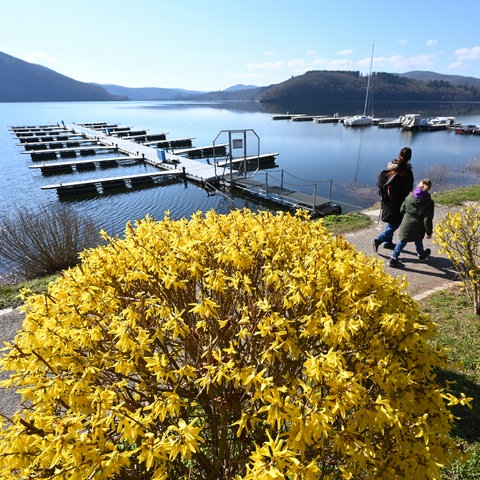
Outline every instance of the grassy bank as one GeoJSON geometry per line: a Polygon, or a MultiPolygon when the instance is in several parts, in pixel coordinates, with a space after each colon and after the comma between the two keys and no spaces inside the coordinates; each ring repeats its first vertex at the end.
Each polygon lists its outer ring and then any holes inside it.
{"type": "Polygon", "coordinates": [[[459,286],[452,289],[435,293],[420,302],[421,309],[427,313],[438,326],[436,342],[448,348],[451,368],[444,372],[439,372],[438,377],[453,382],[451,388],[454,393],[462,392],[473,398],[472,409],[463,408],[456,412],[458,419],[452,433],[457,442],[470,456],[465,464],[457,462],[445,469],[442,478],[446,480],[480,480],[480,328],[480,319],[473,314],[472,307],[465,294],[459,286]]]}
{"type": "Polygon", "coordinates": [[[14,284],[7,284],[0,286],[0,309],[9,308],[13,308],[19,306],[22,302],[18,297],[21,291],[26,287],[34,293],[41,293],[46,292],[48,284],[58,276],[52,275],[36,279],[14,284]]]}

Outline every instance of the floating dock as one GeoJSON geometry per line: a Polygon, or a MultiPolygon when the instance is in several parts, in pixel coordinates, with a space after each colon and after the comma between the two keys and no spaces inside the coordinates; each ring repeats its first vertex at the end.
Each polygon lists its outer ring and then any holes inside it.
{"type": "Polygon", "coordinates": [[[283,114],[275,115],[271,118],[274,120],[292,120],[293,118],[300,117],[304,116],[306,114],[292,114],[286,113],[288,114],[283,114]]]}
{"type": "Polygon", "coordinates": [[[74,147],[78,147],[82,145],[93,145],[97,144],[96,140],[92,139],[85,139],[79,135],[78,138],[73,138],[67,137],[65,138],[57,137],[57,139],[52,141],[31,141],[20,143],[20,146],[24,147],[26,151],[35,150],[41,150],[62,149],[74,147]],[[59,141],[58,138],[62,138],[59,141]]]}
{"type": "Polygon", "coordinates": [[[298,116],[292,116],[291,121],[295,122],[304,121],[314,121],[312,120],[316,117],[312,115],[300,115],[298,116]]]}
{"type": "Polygon", "coordinates": [[[341,116],[341,117],[336,114],[333,116],[317,116],[312,120],[316,123],[342,123],[345,117],[341,116]]]}
{"type": "Polygon", "coordinates": [[[236,158],[229,160],[221,161],[217,162],[217,166],[221,168],[227,167],[230,165],[232,165],[234,169],[238,170],[245,161],[247,166],[255,166],[259,164],[263,165],[274,162],[276,157],[280,154],[276,153],[269,153],[267,154],[254,155],[241,158],[236,158]]]}
{"type": "Polygon", "coordinates": [[[309,195],[283,185],[273,186],[266,177],[265,184],[254,177],[263,166],[273,167],[278,153],[246,155],[247,130],[232,130],[219,132],[229,134],[229,142],[200,147],[191,147],[192,137],[168,140],[165,133],[149,134],[144,130],[135,130],[112,123],[98,122],[65,125],[62,121],[62,125],[10,127],[25,149],[22,153],[29,154],[33,161],[81,156],[89,158],[106,151],[114,151],[119,156],[44,163],[28,167],[41,170],[42,174],[58,174],[87,171],[116,166],[122,162],[143,162],[157,168],[156,172],[133,174],[115,177],[93,178],[72,182],[62,182],[41,186],[43,190],[56,190],[59,196],[72,196],[85,193],[99,194],[120,189],[128,189],[140,186],[159,184],[158,179],[179,177],[209,187],[217,185],[225,189],[234,190],[251,197],[290,209],[305,209],[316,215],[324,215],[342,210],[328,198],[315,195],[309,195]],[[232,151],[243,147],[243,155],[233,156],[232,151]],[[174,149],[180,144],[188,145],[187,148],[174,149]],[[171,152],[158,146],[170,147],[171,152]],[[253,172],[248,178],[247,172],[253,172]],[[206,157],[206,161],[199,160],[206,157]]]}
{"type": "Polygon", "coordinates": [[[399,120],[391,120],[389,121],[382,121],[378,123],[378,127],[381,128],[400,128],[402,124],[403,123],[399,120]]]}
{"type": "Polygon", "coordinates": [[[157,140],[149,141],[151,140],[142,141],[143,144],[149,146],[153,146],[156,148],[167,150],[172,150],[180,148],[188,148],[192,147],[192,143],[193,137],[186,137],[188,138],[169,139],[161,140],[157,140]]]}
{"type": "Polygon", "coordinates": [[[126,188],[139,185],[153,184],[156,178],[163,177],[167,175],[173,176],[184,175],[181,171],[172,172],[168,171],[157,172],[106,178],[86,180],[79,182],[69,182],[42,186],[41,188],[45,190],[56,189],[58,194],[63,196],[68,195],[75,195],[79,193],[99,193],[109,189],[126,188]]]}
{"type": "Polygon", "coordinates": [[[189,158],[201,158],[222,157],[226,156],[228,144],[224,143],[225,144],[212,145],[210,146],[196,147],[184,149],[180,149],[174,150],[173,154],[180,155],[185,155],[189,158]]]}
{"type": "Polygon", "coordinates": [[[312,121],[316,123],[341,123],[345,117],[339,116],[337,112],[333,115],[318,115],[296,114],[283,114],[275,115],[271,118],[274,120],[290,120],[293,122],[301,122],[312,121]]]}
{"type": "Polygon", "coordinates": [[[143,157],[139,156],[124,156],[122,157],[98,158],[87,160],[79,160],[67,162],[55,162],[39,164],[29,166],[30,169],[41,169],[42,173],[46,174],[50,173],[67,172],[73,172],[75,168],[78,171],[83,171],[91,169],[96,169],[97,165],[101,168],[115,167],[122,163],[143,161],[143,157]]]}
{"type": "Polygon", "coordinates": [[[28,150],[22,153],[30,154],[33,161],[58,158],[57,154],[64,158],[67,157],[74,157],[78,154],[82,156],[91,156],[103,151],[116,151],[118,147],[114,146],[96,145],[91,145],[93,146],[79,147],[51,148],[40,150],[28,150]]]}

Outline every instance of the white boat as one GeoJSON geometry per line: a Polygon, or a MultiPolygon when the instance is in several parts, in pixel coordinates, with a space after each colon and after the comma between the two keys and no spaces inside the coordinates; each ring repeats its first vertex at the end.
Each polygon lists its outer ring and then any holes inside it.
{"type": "Polygon", "coordinates": [[[367,84],[366,94],[364,107],[364,111],[362,115],[355,115],[350,117],[346,117],[342,123],[346,126],[367,126],[373,124],[373,116],[366,115],[366,110],[367,110],[370,85],[372,69],[373,58],[374,50],[374,46],[372,46],[372,51],[369,74],[367,84]]]}
{"type": "Polygon", "coordinates": [[[402,130],[415,130],[413,131],[422,130],[428,130],[428,119],[424,118],[419,114],[404,114],[404,120],[401,126],[402,130]]]}
{"type": "Polygon", "coordinates": [[[426,131],[431,131],[444,130],[453,127],[456,123],[455,117],[437,117],[429,119],[421,117],[421,114],[407,114],[404,116],[404,120],[401,127],[403,130],[426,131]]]}
{"type": "Polygon", "coordinates": [[[440,117],[435,117],[428,120],[429,125],[432,127],[432,130],[439,130],[451,128],[455,126],[456,124],[456,118],[452,116],[438,116],[440,117]]]}
{"type": "Polygon", "coordinates": [[[404,121],[405,120],[404,115],[400,115],[397,119],[386,121],[382,121],[378,123],[378,127],[383,128],[390,128],[401,127],[401,126],[404,121]]]}
{"type": "Polygon", "coordinates": [[[362,115],[357,115],[345,118],[343,122],[345,126],[365,126],[372,125],[373,123],[373,117],[364,114],[362,115]]]}

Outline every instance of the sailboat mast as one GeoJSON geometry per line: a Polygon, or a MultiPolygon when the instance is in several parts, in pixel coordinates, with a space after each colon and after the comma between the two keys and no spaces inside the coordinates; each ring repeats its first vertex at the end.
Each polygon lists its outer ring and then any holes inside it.
{"type": "Polygon", "coordinates": [[[367,111],[368,101],[368,97],[369,93],[371,76],[372,72],[372,68],[374,52],[374,44],[372,44],[372,52],[371,57],[369,74],[367,83],[366,96],[365,100],[364,111],[363,115],[365,116],[367,111]]]}

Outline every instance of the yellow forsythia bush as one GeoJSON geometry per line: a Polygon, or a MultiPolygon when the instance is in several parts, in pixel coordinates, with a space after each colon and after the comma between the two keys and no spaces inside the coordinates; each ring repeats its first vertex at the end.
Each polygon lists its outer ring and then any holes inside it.
{"type": "Polygon", "coordinates": [[[453,421],[451,406],[469,401],[451,396],[435,380],[435,372],[446,363],[445,353],[430,343],[435,327],[400,286],[373,257],[367,258],[341,238],[332,237],[320,222],[311,222],[306,215],[258,213],[242,210],[224,216],[211,212],[182,221],[145,219],[127,227],[124,239],[107,239],[109,244],[82,253],[82,263],[51,284],[48,294],[31,296],[25,303],[26,319],[13,344],[6,347],[0,367],[13,375],[2,386],[19,389],[25,406],[11,418],[3,418],[0,434],[0,479],[307,479],[439,479],[439,470],[456,452],[448,433],[453,421]]]}
{"type": "Polygon", "coordinates": [[[452,212],[448,212],[442,220],[436,225],[434,238],[439,247],[439,252],[446,254],[453,264],[463,282],[467,295],[472,303],[475,315],[480,315],[480,207],[477,205],[472,205],[461,208],[461,211],[452,212]]]}

